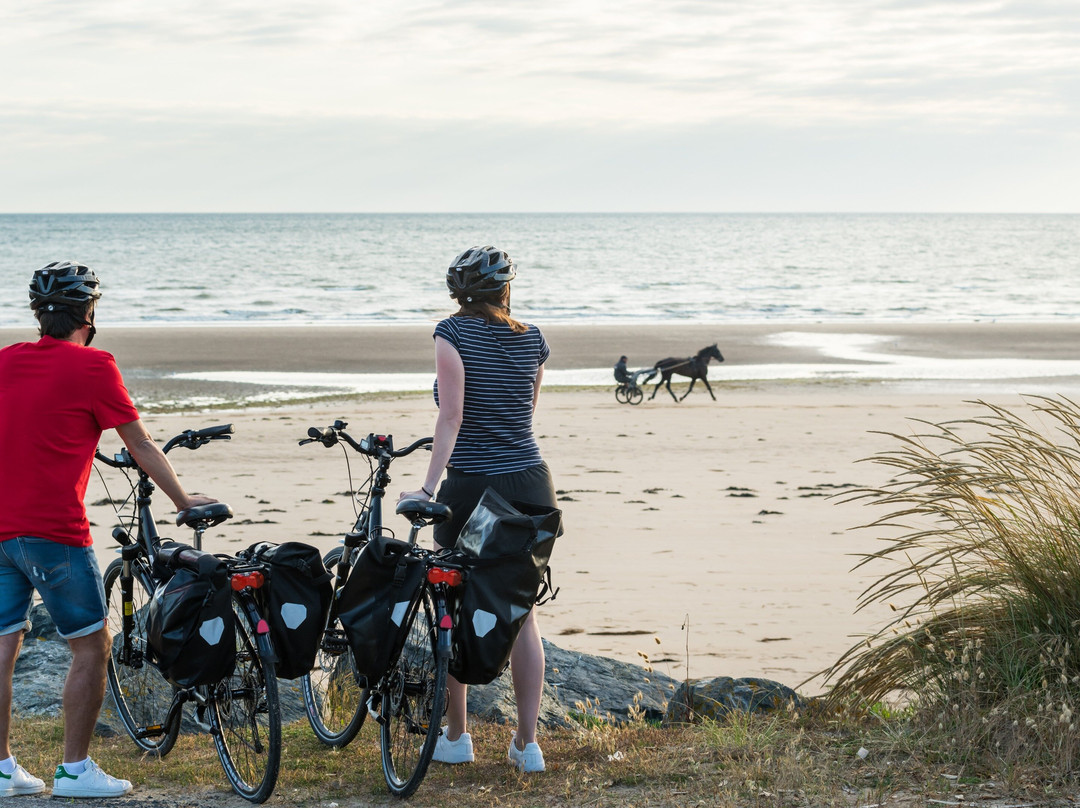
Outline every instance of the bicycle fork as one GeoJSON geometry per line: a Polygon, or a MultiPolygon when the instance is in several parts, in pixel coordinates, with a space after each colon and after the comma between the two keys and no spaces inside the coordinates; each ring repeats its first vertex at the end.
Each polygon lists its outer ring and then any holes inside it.
{"type": "Polygon", "coordinates": [[[132,636],[135,630],[134,599],[133,592],[134,588],[132,566],[133,561],[139,557],[141,550],[139,546],[133,544],[122,547],[121,553],[122,563],[120,579],[122,606],[122,643],[119,660],[121,664],[137,669],[141,667],[143,663],[142,654],[134,649],[132,643],[132,636]]]}

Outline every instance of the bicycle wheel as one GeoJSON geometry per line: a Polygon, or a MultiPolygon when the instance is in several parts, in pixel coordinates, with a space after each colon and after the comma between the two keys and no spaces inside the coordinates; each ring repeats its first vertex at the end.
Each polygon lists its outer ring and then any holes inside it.
{"type": "Polygon", "coordinates": [[[148,607],[153,591],[152,579],[143,559],[132,561],[132,605],[135,624],[131,636],[131,648],[126,658],[123,649],[123,603],[120,580],[123,560],[117,559],[108,566],[104,575],[104,587],[108,606],[107,623],[112,638],[110,655],[107,664],[107,679],[117,712],[127,732],[141,750],[163,757],[171,750],[179,734],[181,717],[179,710],[166,725],[175,690],[150,660],[146,638],[146,622],[148,607]]]}
{"type": "Polygon", "coordinates": [[[211,687],[210,698],[211,705],[210,716],[215,743],[226,775],[237,794],[252,802],[261,803],[270,796],[277,781],[281,751],[281,722],[277,680],[272,666],[265,661],[270,658],[271,650],[267,634],[259,634],[256,629],[260,619],[253,604],[245,604],[243,594],[235,594],[233,598],[237,652],[236,666],[232,674],[211,687]]]}
{"type": "Polygon", "coordinates": [[[384,776],[391,793],[403,798],[410,796],[421,783],[432,758],[445,708],[446,695],[447,657],[437,654],[437,624],[434,602],[426,585],[408,620],[406,641],[399,658],[383,680],[380,723],[380,743],[384,776]]]}
{"type": "MultiPolygon", "coordinates": [[[[343,747],[353,740],[361,728],[367,715],[367,703],[369,692],[357,670],[352,651],[346,639],[339,620],[335,619],[324,630],[313,670],[302,677],[300,683],[308,719],[314,733],[321,742],[335,748],[343,747]]],[[[337,567],[344,549],[340,546],[330,551],[324,558],[326,568],[332,571],[337,567]]]]}
{"type": "Polygon", "coordinates": [[[640,387],[633,387],[628,390],[627,397],[628,404],[637,405],[643,400],[643,392],[640,387]]]}
{"type": "Polygon", "coordinates": [[[615,397],[618,403],[627,403],[629,390],[628,386],[624,384],[620,384],[615,389],[615,397]]]}

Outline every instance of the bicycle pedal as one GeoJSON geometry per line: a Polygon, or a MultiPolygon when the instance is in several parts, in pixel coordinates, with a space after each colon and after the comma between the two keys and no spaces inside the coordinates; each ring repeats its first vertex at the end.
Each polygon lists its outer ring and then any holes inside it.
{"type": "Polygon", "coordinates": [[[367,702],[368,715],[376,720],[380,725],[384,725],[386,721],[381,715],[376,706],[375,696],[370,696],[367,702]]]}

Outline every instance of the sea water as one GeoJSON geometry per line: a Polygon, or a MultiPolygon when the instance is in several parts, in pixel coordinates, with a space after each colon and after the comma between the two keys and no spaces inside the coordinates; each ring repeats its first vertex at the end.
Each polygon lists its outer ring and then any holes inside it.
{"type": "MultiPolygon", "coordinates": [[[[538,323],[594,324],[647,322],[722,323],[1073,321],[1080,312],[1080,215],[836,214],[80,214],[0,215],[0,326],[27,325],[27,282],[33,270],[55,259],[88,263],[101,276],[110,324],[200,325],[325,324],[429,324],[453,309],[444,286],[445,268],[459,251],[471,245],[494,244],[508,251],[518,264],[514,306],[516,316],[538,323]]],[[[858,335],[801,334],[776,337],[814,342],[823,362],[813,365],[721,365],[709,371],[718,380],[809,378],[920,380],[994,379],[1080,376],[1080,364],[1071,361],[959,360],[896,356],[875,351],[872,339],[858,335]]],[[[430,388],[431,374],[298,374],[232,371],[222,374],[196,372],[175,378],[252,384],[251,403],[299,399],[324,390],[363,392],[430,388]]],[[[610,367],[578,370],[548,370],[544,384],[609,384],[610,367]]]]}
{"type": "Polygon", "coordinates": [[[620,214],[258,214],[0,215],[0,326],[26,324],[27,283],[32,271],[55,259],[88,263],[102,277],[110,323],[428,323],[450,310],[443,273],[455,254],[472,245],[494,244],[508,251],[518,263],[515,312],[536,322],[598,323],[671,320],[706,323],[760,321],[1050,321],[1074,318],[1080,310],[1080,215],[620,214]]]}

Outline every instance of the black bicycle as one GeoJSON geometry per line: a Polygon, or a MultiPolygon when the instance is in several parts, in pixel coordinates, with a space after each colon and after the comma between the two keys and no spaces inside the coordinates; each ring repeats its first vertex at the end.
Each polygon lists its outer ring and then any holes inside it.
{"type": "Polygon", "coordinates": [[[371,434],[357,442],[345,430],[347,423],[337,420],[331,427],[311,427],[301,445],[317,441],[328,448],[345,443],[368,460],[370,474],[353,502],[360,502],[353,529],[345,535],[343,546],[328,552],[323,562],[335,572],[335,595],[314,671],[301,680],[308,717],[317,736],[326,743],[340,747],[356,736],[370,708],[379,725],[383,774],[391,793],[403,798],[412,794],[423,780],[434,751],[446,705],[446,677],[451,648],[452,621],[448,604],[449,591],[463,582],[462,569],[448,560],[449,550],[433,551],[416,545],[419,529],[448,520],[451,510],[441,503],[416,499],[399,501],[395,510],[410,521],[407,553],[424,563],[424,581],[407,607],[399,637],[386,637],[386,643],[400,643],[400,651],[377,682],[368,682],[359,672],[338,613],[338,601],[362,547],[376,538],[393,536],[393,530],[382,524],[382,501],[391,479],[388,472],[392,461],[431,444],[433,438],[423,438],[400,450],[394,450],[392,436],[371,434]]]}
{"type": "MultiPolygon", "coordinates": [[[[124,472],[132,492],[116,510],[122,522],[111,534],[121,546],[121,557],[110,564],[104,574],[112,648],[107,668],[109,688],[124,727],[139,748],[162,757],[172,749],[180,731],[184,704],[195,705],[195,724],[212,735],[224,771],[235,792],[256,804],[268,799],[277,781],[281,751],[281,724],[274,654],[254,593],[267,579],[267,567],[228,556],[216,556],[225,562],[232,595],[236,643],[236,664],[231,674],[210,685],[181,687],[165,678],[147,641],[148,606],[155,590],[169,570],[184,568],[198,570],[204,531],[232,517],[232,509],[222,502],[191,508],[177,514],[176,523],[194,529],[194,546],[162,544],[151,509],[155,486],[125,447],[111,459],[98,451],[95,460],[124,472]],[[137,473],[133,482],[128,471],[137,473]]],[[[187,431],[170,439],[162,449],[167,453],[178,445],[194,450],[213,440],[230,440],[231,424],[187,431]]]]}

